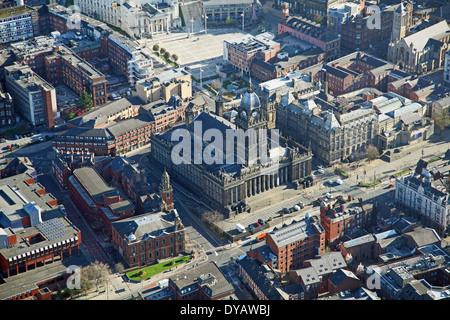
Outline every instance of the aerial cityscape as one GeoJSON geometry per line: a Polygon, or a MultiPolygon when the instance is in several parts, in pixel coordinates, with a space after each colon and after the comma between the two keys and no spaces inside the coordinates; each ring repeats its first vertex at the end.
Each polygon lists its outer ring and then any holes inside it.
{"type": "Polygon", "coordinates": [[[278,300],[450,300],[450,2],[443,0],[0,0],[0,300],[121,300],[174,301],[174,314],[200,316],[247,315],[274,316],[268,302],[278,300]],[[227,304],[192,304],[194,300],[213,300],[227,304]]]}

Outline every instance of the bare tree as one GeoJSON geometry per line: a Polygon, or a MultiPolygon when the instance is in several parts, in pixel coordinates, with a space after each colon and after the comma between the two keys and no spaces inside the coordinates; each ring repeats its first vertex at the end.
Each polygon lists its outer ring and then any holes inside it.
{"type": "Polygon", "coordinates": [[[374,160],[379,158],[380,156],[380,154],[377,147],[373,145],[368,145],[366,148],[366,152],[368,160],[374,160]]]}
{"type": "Polygon", "coordinates": [[[124,272],[125,270],[125,269],[124,265],[120,262],[118,263],[116,263],[114,267],[115,271],[119,273],[120,274],[124,272]]]}
{"type": "Polygon", "coordinates": [[[205,211],[201,216],[201,220],[205,222],[207,225],[217,230],[217,228],[216,223],[224,219],[224,215],[217,211],[205,211]]]}
{"type": "Polygon", "coordinates": [[[82,292],[87,293],[85,292],[92,288],[92,284],[90,280],[89,279],[87,268],[86,268],[81,271],[81,275],[80,284],[82,292]]]}
{"type": "Polygon", "coordinates": [[[86,275],[90,282],[94,284],[96,287],[96,291],[98,291],[100,284],[104,283],[111,272],[110,267],[106,264],[103,263],[96,260],[90,265],[90,266],[86,268],[86,275]]]}
{"type": "Polygon", "coordinates": [[[219,90],[222,86],[222,82],[218,79],[214,79],[216,80],[212,80],[210,84],[211,86],[217,90],[219,90]]]}

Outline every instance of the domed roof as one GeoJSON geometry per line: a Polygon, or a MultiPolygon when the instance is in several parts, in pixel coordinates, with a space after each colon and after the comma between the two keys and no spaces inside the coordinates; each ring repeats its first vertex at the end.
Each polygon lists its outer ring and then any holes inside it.
{"type": "Polygon", "coordinates": [[[260,107],[260,101],[258,95],[254,92],[252,84],[250,78],[250,82],[248,90],[244,94],[242,97],[240,107],[250,111],[251,110],[255,109],[260,107]]]}

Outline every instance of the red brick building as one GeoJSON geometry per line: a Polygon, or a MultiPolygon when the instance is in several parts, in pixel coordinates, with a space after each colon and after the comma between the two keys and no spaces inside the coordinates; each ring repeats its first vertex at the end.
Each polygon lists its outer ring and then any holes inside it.
{"type": "Polygon", "coordinates": [[[352,200],[350,196],[346,201],[343,197],[339,197],[331,205],[324,202],[320,203],[320,222],[325,231],[326,244],[330,246],[337,245],[340,238],[350,233],[371,223],[372,219],[372,206],[368,204],[364,204],[361,199],[357,201],[352,200]]]}
{"type": "Polygon", "coordinates": [[[165,220],[160,213],[149,213],[113,222],[112,225],[112,242],[114,246],[122,256],[129,267],[143,266],[157,262],[159,260],[176,257],[184,252],[185,248],[185,229],[180,220],[172,214],[171,221],[165,220]]]}
{"type": "Polygon", "coordinates": [[[337,33],[331,32],[324,27],[317,23],[302,17],[287,16],[282,22],[278,24],[278,35],[286,33],[294,37],[321,48],[325,53],[325,61],[331,61],[338,58],[340,55],[340,46],[341,40],[337,33]]]}
{"type": "Polygon", "coordinates": [[[110,187],[102,178],[95,169],[89,167],[85,167],[74,170],[72,175],[69,179],[69,186],[70,196],[72,200],[81,212],[91,224],[103,228],[107,235],[111,237],[111,223],[115,221],[133,216],[135,212],[135,208],[133,204],[119,188],[110,187]]]}
{"type": "Polygon", "coordinates": [[[344,258],[340,252],[330,252],[328,253],[313,259],[306,260],[301,268],[289,271],[290,284],[295,284],[299,283],[303,286],[305,293],[305,298],[309,300],[316,299],[319,295],[329,291],[329,285],[328,280],[337,270],[348,267],[344,259],[344,258]]]}
{"type": "Polygon", "coordinates": [[[79,253],[79,247],[81,243],[81,232],[66,218],[64,207],[57,204],[57,200],[52,195],[47,193],[44,187],[37,182],[28,172],[7,178],[1,179],[0,193],[3,203],[0,215],[0,272],[5,278],[43,267],[48,264],[79,253]]]}
{"type": "Polygon", "coordinates": [[[291,224],[283,227],[268,234],[266,238],[266,243],[277,257],[277,264],[276,268],[284,273],[288,273],[290,270],[298,268],[302,266],[304,261],[312,258],[325,252],[325,231],[319,223],[317,217],[313,217],[300,221],[291,224]]]}
{"type": "Polygon", "coordinates": [[[315,75],[315,80],[327,84],[329,92],[335,95],[340,95],[360,89],[368,87],[375,88],[383,92],[386,92],[389,78],[389,75],[397,69],[393,64],[362,52],[356,52],[332,61],[325,64],[322,70],[315,75]]]}

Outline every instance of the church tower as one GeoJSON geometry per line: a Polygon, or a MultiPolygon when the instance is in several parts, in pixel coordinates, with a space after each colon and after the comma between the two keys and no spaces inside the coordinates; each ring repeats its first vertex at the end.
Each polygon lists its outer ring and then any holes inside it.
{"type": "Polygon", "coordinates": [[[402,1],[393,14],[393,24],[392,31],[391,42],[395,43],[399,41],[405,37],[406,35],[407,30],[408,26],[408,11],[403,2],[404,1],[402,1]]]}
{"type": "Polygon", "coordinates": [[[161,183],[159,187],[159,190],[160,196],[164,203],[166,211],[167,210],[171,210],[174,208],[173,197],[173,189],[170,183],[170,178],[165,168],[164,171],[162,175],[161,183]]]}

